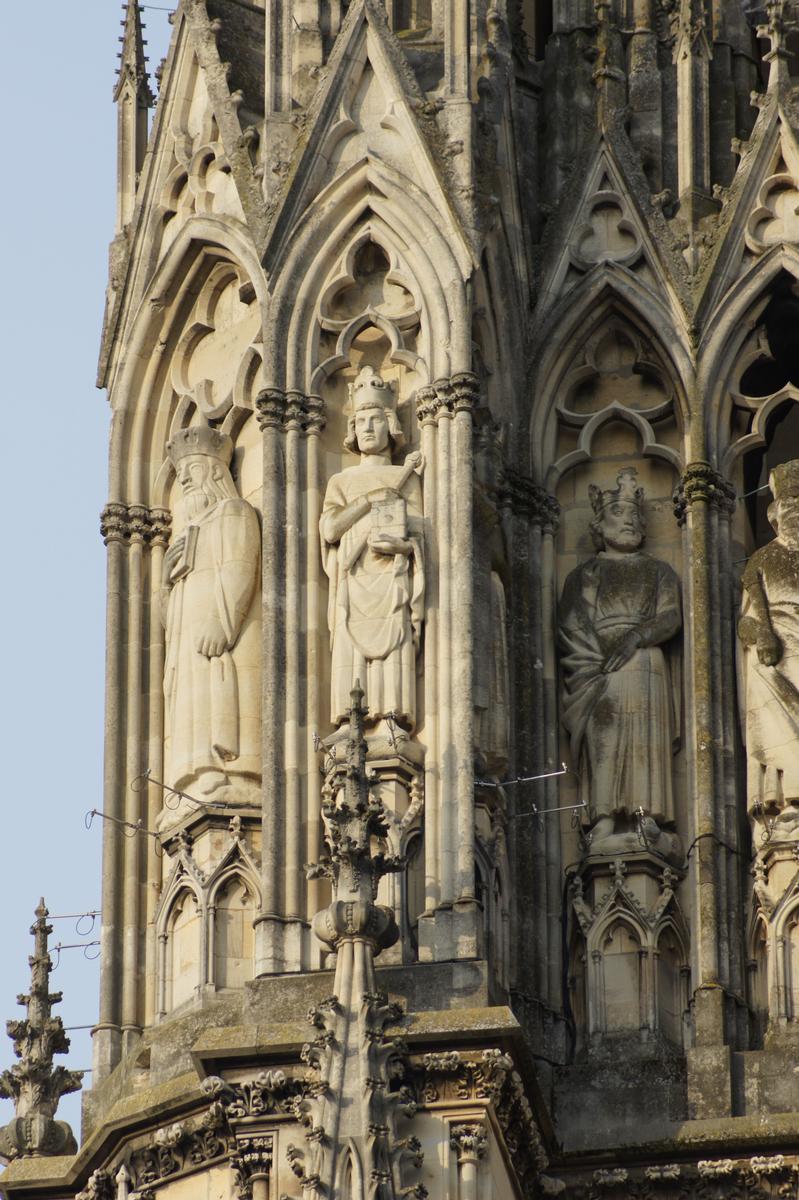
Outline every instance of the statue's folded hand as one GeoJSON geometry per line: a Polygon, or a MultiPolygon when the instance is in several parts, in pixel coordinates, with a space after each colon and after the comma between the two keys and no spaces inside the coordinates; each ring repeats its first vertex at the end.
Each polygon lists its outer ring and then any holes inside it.
{"type": "Polygon", "coordinates": [[[401,498],[400,493],[394,489],[389,487],[384,487],[368,492],[366,498],[372,504],[383,502],[396,500],[401,498]]]}
{"type": "Polygon", "coordinates": [[[641,635],[638,630],[632,629],[622,637],[618,643],[608,655],[603,666],[604,673],[610,673],[618,670],[628,662],[641,644],[641,635]]]}
{"type": "Polygon", "coordinates": [[[164,579],[168,580],[172,571],[184,553],[185,539],[185,535],[182,534],[169,545],[164,557],[163,566],[164,579]]]}
{"type": "Polygon", "coordinates": [[[196,638],[195,645],[197,652],[210,659],[221,656],[227,648],[227,638],[219,621],[209,620],[202,628],[196,638]]]}
{"type": "Polygon", "coordinates": [[[373,531],[370,535],[368,540],[369,548],[376,553],[390,556],[401,554],[407,557],[412,553],[412,543],[407,539],[380,531],[373,531]]]}
{"type": "Polygon", "coordinates": [[[760,663],[765,666],[776,666],[782,657],[783,649],[780,639],[771,631],[762,631],[757,638],[757,652],[760,663]]]}

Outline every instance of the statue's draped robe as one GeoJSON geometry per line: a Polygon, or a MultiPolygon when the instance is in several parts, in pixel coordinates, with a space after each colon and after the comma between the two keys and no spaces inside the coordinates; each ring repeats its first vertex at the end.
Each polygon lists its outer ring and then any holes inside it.
{"type": "Polygon", "coordinates": [[[750,588],[759,584],[766,603],[771,626],[782,646],[782,656],[775,666],[761,664],[755,644],[742,648],[745,704],[745,737],[748,768],[748,802],[751,809],[759,804],[782,807],[789,800],[799,802],[799,553],[773,542],[752,556],[745,570],[742,617],[752,616],[753,603],[750,588]]]}
{"type": "Polygon", "coordinates": [[[672,765],[673,745],[678,727],[679,685],[676,667],[671,670],[661,645],[675,634],[680,624],[680,584],[670,565],[641,552],[614,559],[601,552],[569,574],[562,597],[559,628],[564,686],[562,716],[571,737],[572,762],[580,777],[580,799],[587,804],[592,819],[613,814],[632,814],[639,806],[661,823],[673,821],[672,765]],[[602,671],[609,653],[628,631],[638,629],[645,642],[618,671],[602,671]]]}
{"type": "Polygon", "coordinates": [[[260,774],[260,630],[255,596],[259,572],[260,538],[258,518],[252,506],[240,499],[223,499],[190,524],[197,528],[192,568],[171,586],[166,607],[166,658],[164,684],[166,707],[166,782],[178,789],[207,772],[256,777],[260,774]],[[220,621],[228,646],[220,656],[208,658],[196,648],[210,617],[220,621]]]}
{"type": "Polygon", "coordinates": [[[324,567],[329,580],[328,620],[331,638],[331,721],[337,725],[345,719],[351,704],[350,691],[359,680],[371,718],[380,718],[393,711],[408,730],[414,729],[416,718],[416,650],[422,627],[424,608],[424,575],[421,530],[422,502],[420,481],[414,473],[401,490],[407,507],[410,554],[383,555],[372,551],[367,544],[373,520],[370,510],[346,530],[337,543],[332,525],[350,503],[382,488],[396,488],[405,468],[387,464],[372,466],[366,463],[335,474],[328,483],[320,526],[324,567]]]}

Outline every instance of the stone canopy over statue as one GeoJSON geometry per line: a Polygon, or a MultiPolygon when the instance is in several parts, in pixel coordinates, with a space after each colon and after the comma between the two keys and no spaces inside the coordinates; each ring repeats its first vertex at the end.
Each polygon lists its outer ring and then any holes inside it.
{"type": "MultiPolygon", "coordinates": [[[[165,782],[201,800],[231,803],[259,803],[260,755],[260,631],[256,598],[260,559],[260,532],[256,509],[238,496],[229,469],[233,446],[228,436],[205,425],[180,430],[166,447],[184,496],[186,526],[170,545],[164,559],[162,607],[166,629],[165,698],[165,782]]],[[[163,810],[162,818],[177,819],[183,812],[163,810]]]]}
{"type": "Polygon", "coordinates": [[[369,724],[384,722],[387,716],[409,734],[416,725],[416,663],[423,627],[425,584],[422,533],[421,455],[413,452],[402,465],[392,464],[392,458],[406,443],[395,410],[392,388],[370,367],[363,367],[351,389],[351,408],[345,447],[360,454],[360,463],[336,474],[328,481],[320,525],[323,562],[330,583],[328,617],[331,645],[331,722],[338,727],[346,721],[352,689],[359,681],[369,713],[369,724]]]}
{"type": "Polygon", "coordinates": [[[756,551],[748,561],[743,576],[743,608],[738,628],[744,681],[745,738],[747,757],[747,796],[750,813],[776,818],[779,829],[784,832],[799,825],[799,459],[774,467],[768,480],[773,497],[767,513],[776,533],[774,540],[756,551]]]}
{"type": "Polygon", "coordinates": [[[646,842],[664,850],[677,844],[674,835],[661,833],[675,821],[672,782],[673,749],[678,730],[679,682],[676,666],[671,668],[666,646],[681,628],[680,584],[670,565],[645,553],[644,493],[633,467],[620,471],[615,488],[589,487],[594,516],[590,527],[598,552],[570,573],[565,583],[560,608],[559,632],[563,686],[562,718],[570,735],[573,766],[580,776],[580,800],[586,804],[592,826],[590,841],[592,852],[619,850],[637,833],[635,813],[643,809],[646,842]]]}

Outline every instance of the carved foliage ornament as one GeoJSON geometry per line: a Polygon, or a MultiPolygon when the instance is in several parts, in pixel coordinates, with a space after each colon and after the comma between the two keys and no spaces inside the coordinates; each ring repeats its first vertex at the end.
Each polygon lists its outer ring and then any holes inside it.
{"type": "Polygon", "coordinates": [[[497,1048],[483,1050],[479,1055],[469,1055],[456,1051],[426,1054],[420,1059],[412,1060],[411,1073],[421,1102],[427,1105],[445,1101],[484,1101],[492,1103],[518,1175],[524,1187],[531,1186],[548,1162],[539,1131],[521,1079],[510,1057],[497,1048]]]}

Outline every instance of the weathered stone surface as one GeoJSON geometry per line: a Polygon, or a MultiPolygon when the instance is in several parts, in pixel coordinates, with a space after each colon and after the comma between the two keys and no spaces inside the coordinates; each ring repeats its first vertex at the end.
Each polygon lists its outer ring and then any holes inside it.
{"type": "Polygon", "coordinates": [[[563,0],[470,6],[455,0],[182,0],[152,125],[138,6],[126,4],[119,86],[119,200],[99,373],[113,409],[109,498],[101,523],[108,556],[108,652],[102,983],[83,1150],[58,1178],[11,1167],[8,1194],[186,1198],[348,1197],[553,1195],[774,1200],[796,1186],[797,1097],[788,1067],[799,1012],[792,611],[796,587],[789,488],[771,541],[765,484],[793,479],[797,423],[797,2],[563,0]],[[193,456],[199,473],[223,467],[224,493],[198,517],[194,569],[171,448],[202,435],[226,449],[193,456]],[[352,751],[350,690],[364,689],[366,754],[352,751]],[[192,650],[176,612],[182,597],[203,627],[192,650]],[[156,606],[165,579],[174,620],[163,631],[156,606]]]}

